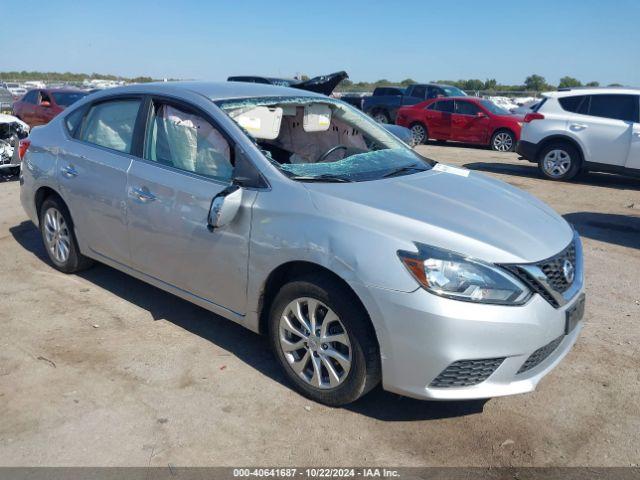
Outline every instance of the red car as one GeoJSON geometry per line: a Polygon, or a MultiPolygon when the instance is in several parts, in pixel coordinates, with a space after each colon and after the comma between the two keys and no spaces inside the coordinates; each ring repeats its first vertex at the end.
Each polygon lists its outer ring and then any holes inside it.
{"type": "Polygon", "coordinates": [[[19,100],[13,104],[13,114],[32,127],[45,124],[47,123],[71,104],[84,97],[87,93],[80,90],[59,88],[61,89],[34,89],[29,91],[19,100]]]}
{"type": "Polygon", "coordinates": [[[485,145],[490,145],[492,149],[499,151],[513,151],[519,138],[523,120],[522,116],[514,115],[488,100],[472,97],[442,97],[429,100],[413,105],[400,108],[397,115],[396,124],[409,128],[412,132],[415,145],[424,143],[429,139],[444,141],[448,140],[485,145]]]}

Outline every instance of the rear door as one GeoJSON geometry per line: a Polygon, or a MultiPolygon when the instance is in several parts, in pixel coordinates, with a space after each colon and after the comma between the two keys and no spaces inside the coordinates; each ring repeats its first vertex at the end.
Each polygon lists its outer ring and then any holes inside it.
{"type": "Polygon", "coordinates": [[[486,114],[483,116],[478,116],[479,113],[484,113],[481,108],[471,101],[461,100],[455,100],[455,110],[452,116],[451,140],[473,143],[486,143],[487,132],[490,120],[486,114]]]}
{"type": "Polygon", "coordinates": [[[234,145],[210,115],[188,104],[161,98],[155,98],[147,104],[147,124],[143,157],[134,161],[128,175],[127,198],[132,267],[161,282],[237,313],[245,313],[250,224],[250,209],[257,192],[243,189],[242,207],[234,221],[224,227],[210,231],[207,222],[209,210],[214,197],[230,186],[233,173],[234,145]]]}
{"type": "Polygon", "coordinates": [[[136,149],[134,131],[137,125],[141,101],[141,97],[115,97],[98,102],[79,110],[75,110],[65,117],[65,124],[70,134],[69,139],[62,144],[58,154],[59,182],[61,193],[70,209],[81,246],[89,249],[97,257],[128,264],[130,259],[126,218],[126,193],[127,173],[136,149]]]}
{"type": "Polygon", "coordinates": [[[447,140],[451,138],[452,122],[452,117],[454,110],[454,100],[445,100],[443,99],[429,105],[426,110],[427,126],[429,130],[429,138],[432,138],[440,140],[447,140]]]}
{"type": "Polygon", "coordinates": [[[640,173],[640,95],[636,96],[636,101],[638,104],[638,113],[635,118],[632,125],[632,134],[630,148],[628,157],[625,167],[630,168],[637,169],[640,173]]]}
{"type": "Polygon", "coordinates": [[[595,94],[593,95],[585,95],[579,105],[572,105],[568,97],[559,99],[560,104],[567,110],[576,109],[575,113],[570,117],[569,128],[582,144],[588,159],[592,162],[618,166],[624,166],[629,155],[634,120],[637,116],[638,103],[636,95],[614,94],[595,94]]]}

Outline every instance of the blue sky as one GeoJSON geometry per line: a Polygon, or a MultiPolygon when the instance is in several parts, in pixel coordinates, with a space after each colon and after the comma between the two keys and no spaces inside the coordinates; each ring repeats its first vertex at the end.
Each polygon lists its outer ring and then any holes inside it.
{"type": "Polygon", "coordinates": [[[231,74],[257,74],[291,76],[298,72],[314,75],[345,69],[353,81],[381,79],[400,80],[409,77],[419,81],[467,78],[494,78],[503,83],[520,83],[531,73],[539,73],[555,84],[561,76],[570,75],[582,80],[640,86],[640,1],[540,0],[530,3],[512,1],[433,1],[376,2],[356,0],[306,2],[301,0],[256,1],[130,0],[73,1],[31,0],[4,13],[0,38],[0,70],[34,70],[111,73],[126,76],[149,75],[159,79],[165,77],[222,80],[231,74]]]}

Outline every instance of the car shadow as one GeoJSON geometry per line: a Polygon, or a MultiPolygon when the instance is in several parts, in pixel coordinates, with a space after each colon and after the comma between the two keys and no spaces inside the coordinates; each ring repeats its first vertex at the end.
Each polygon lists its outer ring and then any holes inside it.
{"type": "MultiPolygon", "coordinates": [[[[136,306],[149,312],[154,320],[165,320],[222,348],[264,375],[289,388],[291,387],[270,349],[266,337],[258,335],[235,323],[166,292],[103,264],[97,264],[92,268],[76,275],[136,306]]],[[[379,386],[363,398],[353,404],[346,406],[348,410],[384,421],[410,421],[457,417],[482,412],[485,401],[432,402],[409,399],[384,391],[379,386]]],[[[12,236],[23,248],[44,261],[48,262],[48,258],[43,246],[39,232],[32,222],[26,221],[9,229],[12,236]]]]}
{"type": "MultiPolygon", "coordinates": [[[[566,183],[571,183],[609,188],[628,190],[636,190],[640,191],[640,179],[636,177],[628,177],[611,173],[589,172],[581,175],[566,183]]],[[[516,176],[530,178],[544,179],[536,164],[523,161],[523,165],[510,163],[486,162],[473,162],[462,165],[471,170],[477,170],[492,173],[516,176]]]]}
{"type": "Polygon", "coordinates": [[[576,212],[563,215],[567,221],[575,226],[581,236],[608,243],[636,249],[640,249],[640,212],[637,216],[631,215],[625,215],[591,212],[576,212]]]}

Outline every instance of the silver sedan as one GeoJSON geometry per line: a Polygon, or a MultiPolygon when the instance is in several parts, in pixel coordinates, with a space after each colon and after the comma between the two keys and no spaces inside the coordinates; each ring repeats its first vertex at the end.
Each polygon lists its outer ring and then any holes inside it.
{"type": "Polygon", "coordinates": [[[40,230],[51,264],[62,272],[73,273],[100,261],[269,337],[276,356],[292,385],[302,394],[329,405],[343,405],[359,398],[381,382],[388,391],[422,399],[470,399],[529,392],[567,353],[579,335],[584,306],[581,240],[559,215],[531,195],[477,173],[444,165],[420,156],[396,136],[345,103],[315,93],[258,84],[179,82],[122,87],[87,96],[48,124],[34,130],[22,150],[21,195],[23,207],[40,230]]]}

